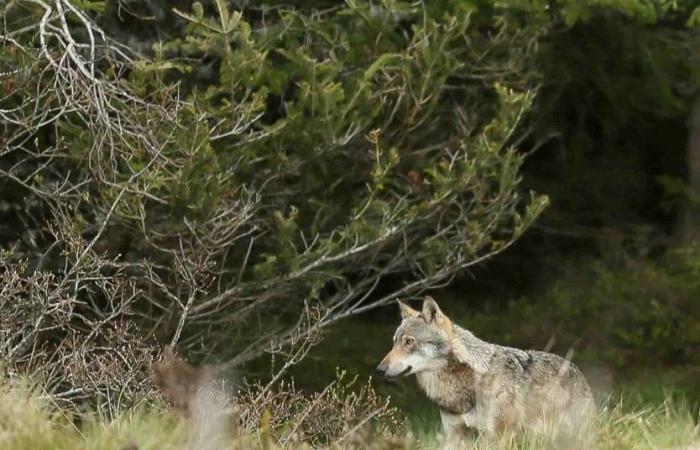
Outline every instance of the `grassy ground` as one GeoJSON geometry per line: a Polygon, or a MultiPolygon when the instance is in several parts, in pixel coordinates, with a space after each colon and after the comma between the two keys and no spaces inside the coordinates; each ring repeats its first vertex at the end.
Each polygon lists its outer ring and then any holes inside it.
{"type": "MultiPolygon", "coordinates": [[[[550,434],[511,436],[497,441],[479,440],[468,443],[467,448],[476,450],[595,449],[607,450],[646,449],[700,449],[700,429],[698,424],[700,403],[700,366],[670,367],[645,365],[643,369],[622,364],[615,367],[600,362],[611,360],[591,351],[577,354],[574,359],[582,367],[598,394],[601,412],[591,433],[583,437],[589,442],[585,446],[550,434]]],[[[52,412],[48,405],[22,386],[0,386],[0,450],[96,450],[100,449],[129,450],[163,449],[204,450],[260,448],[275,449],[277,440],[262,428],[251,434],[219,437],[203,445],[197,436],[211,437],[190,422],[177,419],[162,409],[142,410],[126,414],[109,424],[87,419],[78,429],[59,413],[52,412]]],[[[297,386],[308,392],[319,392],[334,378],[338,369],[347,370],[350,379],[355,375],[362,381],[373,374],[374,368],[391,346],[392,335],[400,320],[394,306],[368,317],[346,320],[333,329],[307,359],[291,371],[297,386]]],[[[407,419],[406,429],[392,436],[357,437],[353,440],[339,444],[337,448],[370,448],[383,449],[436,448],[439,442],[440,424],[437,408],[426,400],[411,378],[390,385],[380,379],[372,379],[373,386],[382,395],[391,397],[391,402],[407,419]]],[[[506,313],[484,313],[480,316],[468,308],[448,303],[444,308],[456,322],[468,327],[481,337],[496,343],[541,348],[548,344],[549,337],[528,328],[538,314],[533,313],[526,319],[506,313]]],[[[264,379],[270,368],[263,364],[250,367],[246,375],[264,379]]],[[[540,320],[539,328],[549,329],[546,323],[540,320]]],[[[304,448],[300,443],[288,448],[304,448]]]]}
{"type": "MultiPolygon", "coordinates": [[[[79,428],[69,424],[60,414],[50,413],[46,405],[29,391],[21,387],[4,386],[0,394],[0,448],[7,450],[148,450],[164,449],[203,450],[258,448],[277,449],[273,440],[261,439],[259,435],[227,437],[217,442],[201,445],[191,438],[198,433],[189,422],[177,419],[161,411],[141,411],[122,416],[110,425],[88,420],[79,428]]],[[[588,447],[603,450],[639,449],[700,449],[700,433],[696,420],[687,404],[679,399],[668,399],[658,404],[642,406],[636,402],[618,401],[603,406],[593,432],[586,436],[576,436],[591,441],[588,447]]],[[[584,447],[565,438],[548,435],[519,435],[496,440],[478,440],[467,443],[466,448],[477,450],[579,449],[584,447]]],[[[401,437],[378,436],[356,439],[337,448],[413,449],[436,447],[438,440],[437,434],[410,433],[401,437]]],[[[304,448],[303,444],[295,444],[289,448],[304,448]]]]}
{"type": "MultiPolygon", "coordinates": [[[[700,402],[700,370],[686,367],[659,371],[651,370],[609,374],[612,379],[605,382],[608,391],[601,394],[601,413],[592,432],[584,437],[590,442],[585,446],[551,435],[517,435],[494,441],[483,439],[468,443],[465,448],[476,450],[594,449],[609,450],[700,449],[700,429],[698,425],[698,406],[700,402]]],[[[264,429],[252,434],[222,437],[203,445],[194,437],[207,433],[161,409],[141,410],[124,415],[109,425],[89,418],[78,429],[59,413],[52,412],[48,404],[23,386],[0,386],[0,450],[139,450],[156,449],[199,450],[277,448],[275,438],[265,439],[264,429]]],[[[376,320],[351,320],[337,327],[310,357],[293,371],[297,383],[309,391],[322,389],[335,375],[336,366],[365,379],[390,346],[393,329],[397,318],[380,318],[376,320]]],[[[393,384],[373,379],[374,386],[381,394],[391,396],[392,402],[407,418],[407,432],[398,432],[398,436],[359,437],[336,448],[416,449],[438,447],[440,426],[437,409],[423,397],[412,379],[393,384]]],[[[306,448],[297,444],[287,448],[306,448]]]]}

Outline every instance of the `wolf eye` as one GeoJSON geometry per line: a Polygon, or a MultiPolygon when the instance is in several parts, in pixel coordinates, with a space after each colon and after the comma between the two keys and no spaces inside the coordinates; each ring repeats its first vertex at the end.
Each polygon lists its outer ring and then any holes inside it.
{"type": "Polygon", "coordinates": [[[404,344],[407,346],[411,346],[415,342],[413,338],[409,337],[405,337],[404,340],[404,344]]]}

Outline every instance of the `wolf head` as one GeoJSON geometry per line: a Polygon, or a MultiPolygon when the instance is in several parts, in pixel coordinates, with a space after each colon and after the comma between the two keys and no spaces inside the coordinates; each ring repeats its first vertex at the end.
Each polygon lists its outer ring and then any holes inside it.
{"type": "Polygon", "coordinates": [[[391,379],[424,371],[436,370],[446,366],[453,351],[454,328],[452,322],[440,309],[435,301],[430,297],[426,297],[424,301],[422,311],[420,312],[399,301],[402,322],[396,331],[393,339],[394,345],[390,352],[386,355],[377,368],[386,378],[391,379]]]}

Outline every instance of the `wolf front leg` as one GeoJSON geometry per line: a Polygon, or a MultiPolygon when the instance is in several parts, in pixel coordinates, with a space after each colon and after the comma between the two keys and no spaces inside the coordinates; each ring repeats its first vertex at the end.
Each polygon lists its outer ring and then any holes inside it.
{"type": "Polygon", "coordinates": [[[464,449],[464,441],[476,437],[476,430],[467,425],[464,419],[464,414],[455,414],[440,410],[441,419],[443,430],[443,441],[441,446],[441,450],[451,450],[464,449]]]}

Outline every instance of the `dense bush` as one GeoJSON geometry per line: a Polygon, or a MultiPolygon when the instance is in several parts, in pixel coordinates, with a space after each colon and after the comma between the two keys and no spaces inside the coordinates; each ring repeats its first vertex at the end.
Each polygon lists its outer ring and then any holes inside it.
{"type": "MultiPolygon", "coordinates": [[[[4,147],[0,160],[6,276],[18,286],[3,299],[2,357],[9,371],[24,374],[40,368],[50,391],[66,401],[94,398],[109,411],[138,400],[132,385],[143,386],[147,363],[157,352],[157,342],[181,347],[191,358],[218,357],[232,367],[269,351],[298,362],[323,328],[343,318],[445,284],[455,273],[505,250],[525,231],[546,204],[546,198],[520,192],[518,170],[524,158],[511,145],[534,97],[527,60],[538,34],[502,13],[477,19],[458,9],[424,10],[418,5],[390,2],[382,6],[358,2],[324,11],[275,8],[262,14],[255,8],[237,11],[221,0],[166,12],[174,22],[167,40],[152,44],[147,58],[111,39],[101,26],[114,30],[126,11],[105,9],[103,2],[17,1],[3,7],[5,44],[0,57],[7,92],[0,104],[4,147]],[[106,344],[119,329],[126,349],[138,349],[133,356],[106,344]],[[90,390],[83,384],[85,370],[92,374],[90,390]]],[[[139,42],[141,29],[135,29],[132,38],[139,42]]]]}

